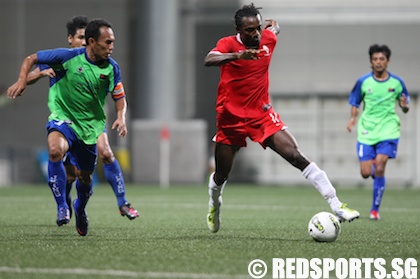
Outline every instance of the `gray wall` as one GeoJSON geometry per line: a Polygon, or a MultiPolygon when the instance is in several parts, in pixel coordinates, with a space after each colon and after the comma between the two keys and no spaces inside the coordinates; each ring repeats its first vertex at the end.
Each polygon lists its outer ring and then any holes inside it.
{"type": "Polygon", "coordinates": [[[388,45],[392,49],[391,62],[388,69],[392,72],[403,77],[409,90],[418,92],[420,88],[420,80],[418,76],[418,64],[420,60],[420,24],[398,24],[392,23],[370,24],[316,24],[314,25],[285,23],[282,27],[276,52],[274,56],[271,71],[271,89],[274,94],[289,93],[320,92],[325,93],[347,94],[351,89],[359,76],[371,71],[368,53],[369,46],[375,43],[388,45]]]}

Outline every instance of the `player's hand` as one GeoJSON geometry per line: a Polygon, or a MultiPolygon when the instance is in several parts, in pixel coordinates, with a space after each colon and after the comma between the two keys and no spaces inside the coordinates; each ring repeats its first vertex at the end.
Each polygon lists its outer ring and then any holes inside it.
{"type": "Polygon", "coordinates": [[[268,29],[270,30],[277,35],[278,34],[280,33],[280,28],[277,22],[278,21],[276,21],[272,19],[267,19],[265,20],[266,24],[264,28],[264,29],[268,29]]]}
{"type": "Polygon", "coordinates": [[[264,27],[264,29],[266,29],[272,26],[274,26],[278,25],[276,21],[272,19],[266,19],[265,21],[266,23],[264,27]]]}
{"type": "Polygon", "coordinates": [[[56,75],[55,71],[51,68],[49,68],[44,70],[43,70],[40,72],[41,76],[46,77],[54,78],[56,75]]]}
{"type": "Polygon", "coordinates": [[[251,49],[247,49],[238,53],[238,59],[251,60],[257,60],[259,59],[258,55],[261,51],[262,50],[251,49]]]}
{"type": "Polygon", "coordinates": [[[125,122],[126,121],[120,118],[117,118],[114,122],[112,126],[112,130],[117,129],[118,135],[121,137],[125,137],[127,134],[127,127],[125,122]]]}
{"type": "Polygon", "coordinates": [[[405,94],[402,94],[400,97],[399,103],[401,108],[404,113],[408,112],[409,108],[407,97],[405,94]]]}
{"type": "Polygon", "coordinates": [[[24,95],[23,94],[26,88],[26,80],[20,80],[19,78],[19,80],[10,86],[7,91],[8,98],[13,99],[14,99],[18,96],[24,95]]]}
{"type": "Polygon", "coordinates": [[[356,123],[356,120],[353,116],[351,119],[350,117],[350,121],[349,119],[346,129],[347,127],[348,132],[351,132],[353,127],[354,127],[356,123]]]}

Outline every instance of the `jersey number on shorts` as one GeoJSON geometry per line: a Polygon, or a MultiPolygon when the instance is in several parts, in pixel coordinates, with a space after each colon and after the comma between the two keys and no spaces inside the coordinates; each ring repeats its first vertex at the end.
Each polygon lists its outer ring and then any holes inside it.
{"type": "Polygon", "coordinates": [[[269,114],[271,118],[273,123],[276,124],[276,123],[280,123],[280,117],[278,113],[274,112],[273,112],[269,114]]]}
{"type": "Polygon", "coordinates": [[[363,146],[361,143],[359,146],[358,154],[359,152],[359,157],[363,157],[364,153],[363,150],[363,146]]]}

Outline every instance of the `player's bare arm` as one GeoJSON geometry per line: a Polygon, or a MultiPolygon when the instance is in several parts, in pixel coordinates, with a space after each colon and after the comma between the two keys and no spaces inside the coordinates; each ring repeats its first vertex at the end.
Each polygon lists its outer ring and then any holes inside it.
{"type": "Polygon", "coordinates": [[[38,59],[37,52],[26,57],[22,63],[18,79],[14,84],[9,87],[7,91],[8,93],[8,97],[11,99],[17,98],[15,97],[20,96],[24,93],[27,85],[27,77],[30,70],[38,61],[38,59]]]}
{"type": "Polygon", "coordinates": [[[115,106],[117,113],[117,118],[114,122],[112,126],[112,130],[117,129],[118,135],[124,138],[127,134],[126,117],[127,105],[126,100],[125,98],[121,98],[115,101],[115,106]]]}
{"type": "Polygon", "coordinates": [[[52,78],[56,76],[56,75],[55,71],[51,68],[45,69],[41,71],[39,67],[37,67],[29,73],[27,77],[27,85],[30,85],[35,83],[40,79],[44,77],[48,77],[52,78]]]}
{"type": "Polygon", "coordinates": [[[230,62],[238,59],[251,60],[255,60],[259,59],[257,55],[261,52],[261,50],[251,49],[246,49],[246,50],[238,52],[232,53],[220,53],[212,52],[208,53],[206,57],[205,56],[204,65],[207,66],[219,66],[230,62]]]}
{"type": "Polygon", "coordinates": [[[358,113],[358,111],[357,107],[352,106],[351,111],[351,118],[349,120],[347,124],[347,128],[348,132],[351,132],[353,127],[356,125],[356,121],[358,113]]]}

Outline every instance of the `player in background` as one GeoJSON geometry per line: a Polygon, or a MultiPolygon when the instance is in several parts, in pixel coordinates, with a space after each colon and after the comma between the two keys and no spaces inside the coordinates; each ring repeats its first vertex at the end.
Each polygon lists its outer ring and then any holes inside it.
{"type": "Polygon", "coordinates": [[[246,147],[246,138],[249,137],[252,141],[260,143],[264,149],[268,147],[288,161],[292,165],[302,171],[303,176],[308,179],[328,202],[333,212],[338,216],[341,221],[351,221],[360,216],[358,211],[350,209],[338,199],[335,189],[329,180],[325,172],[303,155],[298,148],[296,141],[271,105],[268,91],[269,83],[269,66],[277,40],[277,35],[280,31],[277,22],[273,20],[267,20],[267,24],[262,29],[262,19],[257,7],[252,4],[244,6],[236,12],[234,19],[235,21],[237,34],[221,38],[216,45],[206,56],[204,60],[205,66],[219,66],[221,73],[216,102],[217,120],[216,118],[217,132],[213,139],[216,143],[215,150],[215,172],[210,175],[209,182],[209,210],[207,216],[207,224],[210,231],[217,232],[220,227],[220,208],[222,204],[222,193],[225,186],[234,161],[234,157],[241,147],[246,147]]]}
{"type": "MultiPolygon", "coordinates": [[[[125,194],[126,193],[124,179],[120,166],[110,146],[106,129],[104,129],[103,133],[99,136],[97,144],[98,156],[103,163],[105,176],[113,191],[116,197],[120,214],[131,220],[137,218],[139,215],[137,210],[135,210],[127,200],[125,194]]],[[[67,27],[68,41],[70,48],[86,47],[85,34],[85,28],[88,23],[88,18],[84,16],[76,16],[67,22],[67,27]]],[[[72,186],[76,178],[76,168],[70,157],[66,157],[65,166],[67,176],[66,185],[66,198],[70,213],[70,219],[72,215],[71,200],[72,202],[71,193],[72,186]]],[[[27,83],[32,84],[43,77],[47,77],[54,78],[56,75],[53,69],[47,65],[38,65],[34,70],[30,72],[27,78],[27,83]]],[[[66,222],[59,218],[56,221],[59,226],[66,222]]]]}
{"type": "Polygon", "coordinates": [[[119,136],[125,137],[127,133],[126,118],[127,105],[118,63],[110,57],[114,49],[115,37],[110,23],[100,18],[89,22],[85,29],[86,47],[69,49],[60,48],[49,50],[41,50],[28,56],[23,60],[20,70],[18,80],[8,88],[8,97],[13,99],[24,94],[27,84],[27,77],[32,67],[36,64],[46,64],[55,70],[55,76],[50,79],[50,86],[48,104],[51,113],[47,125],[48,137],[47,137],[49,157],[48,168],[49,185],[56,200],[58,212],[58,219],[64,224],[69,222],[69,207],[66,201],[65,193],[66,185],[66,174],[63,161],[68,152],[77,166],[76,180],[77,198],[73,202],[73,207],[76,220],[76,230],[82,237],[88,233],[88,219],[85,208],[92,193],[92,175],[96,167],[97,153],[96,144],[105,127],[106,117],[104,109],[106,98],[109,94],[114,99],[117,118],[113,123],[111,128],[117,130],[119,136]]]}
{"type": "Polygon", "coordinates": [[[390,61],[391,51],[386,45],[381,45],[375,44],[369,47],[369,54],[372,71],[360,77],[357,81],[350,94],[349,103],[351,106],[351,117],[347,124],[347,129],[350,133],[356,124],[359,107],[363,101],[363,109],[358,122],[357,145],[357,153],[359,158],[361,174],[363,178],[373,177],[373,196],[372,205],[370,213],[370,219],[375,220],[380,220],[379,210],[386,184],[385,174],[385,170],[388,159],[392,159],[396,157],[398,144],[400,136],[400,120],[395,109],[396,100],[404,113],[409,112],[409,95],[403,80],[399,77],[387,71],[387,68],[390,61]]]}

